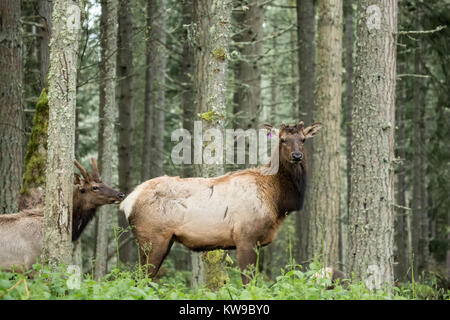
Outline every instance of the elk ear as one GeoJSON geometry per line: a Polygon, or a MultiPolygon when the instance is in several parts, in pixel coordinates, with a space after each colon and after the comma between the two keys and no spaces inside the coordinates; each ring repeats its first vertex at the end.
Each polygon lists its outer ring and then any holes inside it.
{"type": "Polygon", "coordinates": [[[264,127],[267,131],[267,135],[270,140],[273,135],[278,135],[279,132],[278,129],[274,128],[273,126],[268,124],[265,124],[263,125],[264,127]]]}
{"type": "Polygon", "coordinates": [[[74,185],[81,185],[81,180],[80,176],[76,173],[74,173],[74,185]]]}
{"type": "Polygon", "coordinates": [[[303,131],[306,140],[307,139],[314,137],[322,127],[323,126],[322,123],[317,122],[306,128],[303,131]]]}

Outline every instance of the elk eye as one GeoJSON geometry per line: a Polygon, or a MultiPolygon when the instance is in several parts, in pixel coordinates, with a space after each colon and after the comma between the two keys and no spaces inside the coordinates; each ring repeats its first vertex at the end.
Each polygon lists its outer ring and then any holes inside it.
{"type": "Polygon", "coordinates": [[[283,143],[283,144],[287,141],[283,138],[280,139],[281,143],[283,143]]]}
{"type": "Polygon", "coordinates": [[[85,188],[81,188],[80,191],[82,193],[86,192],[85,191],[85,188]]]}
{"type": "Polygon", "coordinates": [[[92,190],[93,189],[94,190],[98,190],[100,188],[97,186],[93,186],[92,190]]]}

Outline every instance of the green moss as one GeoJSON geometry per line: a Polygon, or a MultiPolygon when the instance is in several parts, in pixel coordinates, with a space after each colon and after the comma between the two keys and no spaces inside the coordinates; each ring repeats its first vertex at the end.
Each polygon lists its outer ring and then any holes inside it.
{"type": "Polygon", "coordinates": [[[208,110],[207,112],[198,115],[206,121],[211,122],[209,121],[218,120],[220,118],[218,114],[212,110],[208,110]]]}
{"type": "Polygon", "coordinates": [[[25,158],[25,167],[21,192],[23,194],[27,193],[30,188],[41,187],[45,185],[45,173],[47,153],[47,137],[49,114],[48,100],[46,87],[42,91],[37,103],[33,123],[33,127],[27,148],[27,152],[25,158]]]}
{"type": "Polygon", "coordinates": [[[217,290],[230,281],[229,277],[225,269],[225,265],[227,261],[227,256],[228,256],[224,250],[216,250],[203,253],[203,260],[205,267],[205,277],[206,287],[213,291],[217,290]]]}
{"type": "Polygon", "coordinates": [[[220,61],[225,61],[226,59],[227,58],[225,49],[222,47],[220,47],[213,50],[212,54],[214,58],[220,61]]]}

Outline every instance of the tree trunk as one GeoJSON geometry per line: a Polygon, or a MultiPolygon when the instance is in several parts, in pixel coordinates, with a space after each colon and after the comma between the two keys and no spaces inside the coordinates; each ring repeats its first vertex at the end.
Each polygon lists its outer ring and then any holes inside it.
{"type": "Polygon", "coordinates": [[[370,289],[379,289],[384,283],[393,284],[393,240],[394,220],[393,208],[394,194],[393,190],[394,130],[396,62],[397,1],[361,0],[358,4],[357,37],[354,85],[354,105],[352,117],[353,128],[351,185],[348,256],[349,274],[353,273],[364,281],[370,289]]]}
{"type": "Polygon", "coordinates": [[[154,107],[154,135],[153,139],[155,147],[154,158],[152,165],[154,169],[153,176],[160,176],[164,174],[164,161],[165,157],[164,150],[165,118],[165,95],[166,49],[166,0],[152,0],[152,20],[150,28],[151,54],[152,58],[151,67],[153,75],[152,80],[152,103],[154,107]]]}
{"type": "Polygon", "coordinates": [[[0,36],[1,40],[0,45],[0,152],[0,186],[3,190],[0,194],[0,213],[7,213],[16,212],[18,208],[22,175],[23,157],[22,150],[23,146],[24,124],[23,99],[22,93],[23,85],[22,48],[21,15],[21,1],[15,0],[2,0],[0,4],[0,36]]]}
{"type": "MultiPolygon", "coordinates": [[[[195,0],[194,5],[194,21],[196,25],[196,45],[194,53],[196,66],[194,80],[195,102],[203,120],[203,126],[206,130],[215,128],[223,134],[226,114],[226,79],[229,54],[229,42],[231,30],[230,24],[232,4],[230,0],[223,0],[212,3],[208,0],[195,0]]],[[[214,250],[203,255],[206,286],[211,289],[218,289],[228,278],[224,267],[226,252],[222,250],[214,250]]],[[[223,154],[218,154],[219,160],[215,163],[206,163],[202,165],[202,176],[206,177],[217,176],[224,173],[223,154]]],[[[219,152],[223,144],[214,149],[219,152]]]]}
{"type": "MultiPolygon", "coordinates": [[[[130,2],[125,0],[119,0],[119,15],[117,65],[117,74],[119,90],[119,99],[118,103],[119,109],[119,139],[118,148],[119,170],[119,189],[126,194],[130,193],[135,186],[133,174],[133,168],[134,128],[134,91],[133,58],[132,28],[133,30],[130,2]]],[[[120,249],[119,254],[121,261],[125,263],[135,260],[135,253],[133,242],[130,241],[120,249]]],[[[119,227],[126,229],[129,225],[124,215],[120,213],[119,218],[119,227]]]]}
{"type": "Polygon", "coordinates": [[[249,128],[257,128],[261,102],[261,69],[260,65],[262,56],[262,46],[264,13],[263,0],[252,0],[247,3],[248,9],[243,9],[244,1],[238,1],[242,6],[237,8],[234,14],[236,22],[240,25],[240,29],[235,37],[236,45],[241,57],[236,66],[235,73],[234,114],[240,113],[237,123],[238,127],[245,130],[249,128]]]}
{"type": "MultiPolygon", "coordinates": [[[[399,158],[399,162],[397,166],[396,194],[395,227],[395,241],[396,251],[395,255],[397,259],[397,263],[394,270],[395,272],[395,278],[398,280],[405,280],[410,264],[410,254],[408,246],[407,217],[408,212],[406,209],[406,164],[406,111],[407,98],[406,87],[406,79],[402,78],[399,83],[400,87],[398,91],[400,95],[397,100],[396,115],[397,132],[396,139],[397,158],[399,158]]],[[[406,69],[402,63],[399,67],[399,73],[406,73],[401,71],[406,69]]]]}
{"type": "Polygon", "coordinates": [[[316,111],[314,119],[324,124],[324,128],[313,142],[314,146],[312,156],[313,165],[310,172],[311,177],[307,201],[310,215],[309,227],[308,256],[310,258],[317,254],[324,258],[322,262],[325,266],[336,267],[339,261],[339,222],[340,172],[339,160],[340,144],[341,108],[341,80],[342,58],[342,1],[338,0],[330,2],[319,0],[318,5],[318,27],[317,60],[316,111]]]}
{"type": "Polygon", "coordinates": [[[53,8],[52,1],[48,0],[39,0],[39,15],[41,18],[41,22],[44,26],[40,31],[39,51],[38,51],[40,67],[40,83],[42,88],[46,86],[47,80],[47,75],[49,67],[49,46],[50,36],[52,28],[52,12],[53,8]]]}
{"type": "MultiPolygon", "coordinates": [[[[115,101],[116,67],[117,35],[117,19],[118,0],[103,0],[101,3],[102,9],[100,21],[100,36],[101,50],[100,73],[100,94],[99,117],[99,134],[98,138],[99,144],[98,156],[99,168],[103,182],[108,185],[112,185],[112,169],[114,138],[114,127],[116,111],[115,101]]],[[[108,228],[111,223],[111,208],[104,206],[98,209],[97,217],[98,216],[96,245],[95,278],[99,281],[107,272],[108,240],[108,228]]]]}
{"type": "MultiPolygon", "coordinates": [[[[298,70],[299,78],[298,103],[299,109],[298,114],[300,119],[304,120],[305,124],[308,125],[312,122],[315,102],[314,99],[315,73],[315,8],[313,0],[297,0],[297,18],[298,52],[298,70]]],[[[307,250],[308,246],[309,232],[309,217],[310,215],[307,202],[304,208],[296,216],[296,228],[297,238],[299,242],[296,258],[298,263],[303,264],[309,259],[307,250]]],[[[307,140],[306,145],[307,154],[312,154],[311,142],[307,140]]],[[[312,167],[311,157],[306,159],[308,168],[312,167]]],[[[309,189],[307,186],[306,195],[308,195],[309,189]]]]}
{"type": "Polygon", "coordinates": [[[50,53],[49,88],[49,111],[48,148],[44,218],[43,260],[52,265],[60,263],[70,263],[72,255],[71,233],[72,225],[72,212],[74,157],[75,123],[76,89],[77,64],[78,60],[78,42],[80,26],[80,7],[78,1],[66,1],[54,0],[53,26],[50,53]]]}
{"type": "MultiPolygon", "coordinates": [[[[425,97],[426,93],[425,80],[421,78],[415,78],[413,86],[414,90],[414,124],[413,135],[415,143],[413,143],[412,194],[411,207],[412,205],[412,242],[414,258],[414,275],[416,279],[420,272],[427,271],[429,263],[429,224],[427,204],[426,158],[425,129],[425,108],[426,104],[425,97]]],[[[415,74],[423,74],[423,68],[421,58],[420,44],[416,49],[414,67],[415,74]]]]}
{"type": "MultiPolygon", "coordinates": [[[[292,52],[291,53],[291,75],[292,81],[291,86],[292,108],[292,116],[295,121],[299,120],[299,115],[298,86],[298,67],[299,69],[298,62],[298,50],[297,46],[298,44],[297,29],[293,27],[290,32],[290,44],[292,52]]],[[[297,22],[296,11],[295,12],[292,8],[289,13],[290,21],[294,26],[297,22]]],[[[295,3],[294,1],[290,1],[291,3],[295,3]]]]}
{"type": "MultiPolygon", "coordinates": [[[[187,129],[193,135],[196,107],[194,101],[193,85],[194,67],[195,63],[194,58],[194,47],[193,40],[189,38],[190,33],[193,29],[192,25],[193,9],[193,5],[191,0],[182,0],[182,23],[184,27],[184,37],[182,57],[180,72],[180,81],[182,84],[182,92],[181,105],[183,112],[183,128],[187,129]]],[[[194,169],[192,164],[183,164],[183,177],[192,177],[194,174],[194,169]]],[[[193,158],[193,154],[191,152],[191,162],[193,158]]]]}
{"type": "Polygon", "coordinates": [[[35,207],[44,203],[42,197],[45,186],[46,172],[47,150],[48,129],[49,115],[49,105],[47,92],[47,88],[44,88],[38,100],[33,120],[33,126],[27,148],[24,164],[24,170],[20,200],[19,205],[19,210],[35,207]]]}
{"type": "Polygon", "coordinates": [[[349,206],[351,190],[351,181],[350,177],[351,167],[351,154],[352,132],[352,121],[353,99],[353,50],[354,38],[353,34],[354,30],[353,25],[353,1],[344,1],[345,29],[345,46],[346,54],[345,59],[346,77],[345,82],[346,86],[345,101],[346,102],[345,109],[346,148],[346,176],[347,188],[346,199],[347,197],[346,207],[347,211],[341,213],[341,220],[339,224],[341,229],[340,236],[340,249],[341,247],[340,258],[341,262],[345,265],[346,254],[345,250],[347,241],[348,229],[347,231],[349,206]]]}

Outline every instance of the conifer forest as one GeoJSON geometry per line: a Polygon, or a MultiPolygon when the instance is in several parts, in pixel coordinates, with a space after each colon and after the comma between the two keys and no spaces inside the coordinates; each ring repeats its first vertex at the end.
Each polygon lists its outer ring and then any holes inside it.
{"type": "MultiPolygon", "coordinates": [[[[450,300],[450,147],[450,0],[0,0],[0,231],[0,300],[450,300]]],[[[223,316],[237,313],[273,317],[276,313],[271,305],[246,304],[236,309],[223,307],[223,316]]],[[[173,315],[207,317],[217,314],[206,305],[183,303],[170,311],[173,315]]]]}

